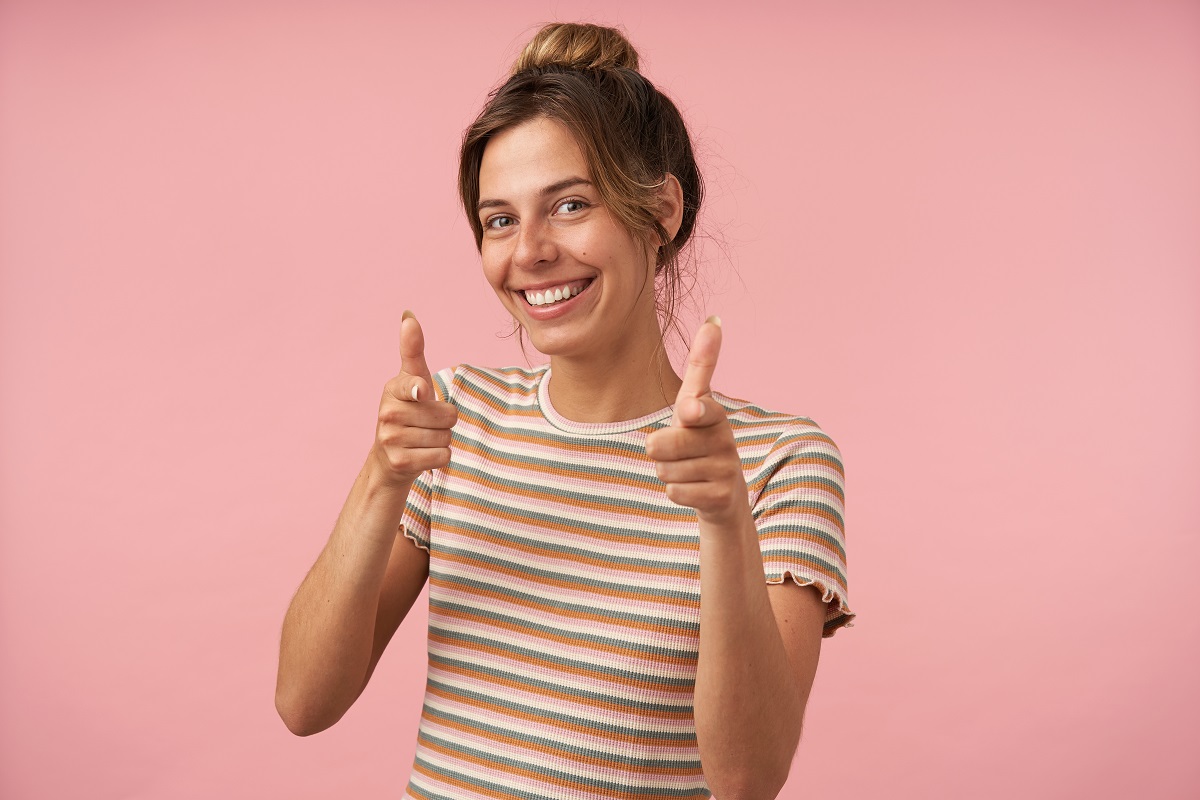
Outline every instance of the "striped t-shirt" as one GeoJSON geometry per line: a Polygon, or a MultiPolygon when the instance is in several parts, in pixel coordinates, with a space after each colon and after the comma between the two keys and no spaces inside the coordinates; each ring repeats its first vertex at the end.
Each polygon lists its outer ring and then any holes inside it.
{"type": "MultiPolygon", "coordinates": [[[[700,609],[699,538],[695,510],[671,503],[644,448],[647,433],[670,424],[671,407],[625,423],[578,423],[560,416],[548,401],[549,367],[490,369],[462,366],[435,375],[440,394],[458,408],[449,467],[424,473],[412,487],[402,532],[430,554],[428,676],[414,765],[405,797],[422,800],[648,798],[709,798],[700,764],[693,714],[700,609]]],[[[739,448],[761,545],[766,582],[814,584],[828,605],[824,636],[848,622],[843,514],[843,470],[837,446],[810,419],[772,412],[714,392],[726,410],[739,448]]]]}

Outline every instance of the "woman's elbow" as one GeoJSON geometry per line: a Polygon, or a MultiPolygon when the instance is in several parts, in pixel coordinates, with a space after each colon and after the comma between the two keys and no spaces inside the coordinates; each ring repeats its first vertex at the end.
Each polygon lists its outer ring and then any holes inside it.
{"type": "Polygon", "coordinates": [[[774,800],[779,794],[787,780],[790,770],[790,763],[782,768],[758,771],[751,769],[744,769],[735,774],[727,774],[708,778],[708,783],[714,797],[723,800],[774,800]]]}
{"type": "Polygon", "coordinates": [[[789,777],[792,761],[797,750],[798,738],[780,737],[772,740],[750,757],[726,763],[712,772],[705,770],[705,777],[713,796],[722,800],[772,800],[778,796],[789,777]]]}
{"type": "Polygon", "coordinates": [[[325,730],[333,725],[338,719],[322,719],[319,713],[304,703],[290,697],[278,688],[275,697],[275,705],[277,712],[284,724],[291,733],[297,736],[309,736],[325,730]]]}

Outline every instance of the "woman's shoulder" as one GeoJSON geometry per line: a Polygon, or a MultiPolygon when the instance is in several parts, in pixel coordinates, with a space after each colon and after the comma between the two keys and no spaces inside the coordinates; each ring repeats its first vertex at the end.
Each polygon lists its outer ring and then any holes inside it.
{"type": "Polygon", "coordinates": [[[742,445],[751,443],[768,444],[775,449],[802,442],[821,443],[836,451],[836,445],[827,433],[810,417],[798,414],[770,409],[750,401],[733,397],[714,391],[713,396],[725,409],[736,440],[742,445]]]}
{"type": "Polygon", "coordinates": [[[504,398],[507,403],[515,398],[535,396],[548,365],[530,368],[513,366],[505,367],[488,367],[466,364],[441,370],[435,378],[445,391],[443,396],[454,402],[465,394],[470,396],[497,399],[504,398]]]}
{"type": "Polygon", "coordinates": [[[751,401],[733,397],[717,391],[713,391],[713,396],[725,409],[733,427],[746,427],[766,429],[777,428],[817,428],[816,423],[809,417],[798,414],[770,409],[751,401]]]}

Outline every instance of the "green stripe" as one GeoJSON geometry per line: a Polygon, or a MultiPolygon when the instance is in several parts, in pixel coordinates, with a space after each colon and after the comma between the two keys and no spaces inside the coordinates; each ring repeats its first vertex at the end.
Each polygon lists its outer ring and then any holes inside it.
{"type": "Polygon", "coordinates": [[[580,646],[587,644],[607,646],[622,651],[652,654],[670,658],[695,659],[696,653],[692,651],[666,647],[651,646],[641,642],[624,640],[573,631],[553,626],[536,623],[510,615],[431,597],[429,603],[431,613],[434,609],[465,612],[475,617],[486,619],[497,624],[509,624],[523,630],[561,637],[574,641],[580,646]]]}
{"type": "MultiPolygon", "coordinates": [[[[444,527],[449,525],[489,537],[498,535],[507,543],[522,544],[551,553],[567,556],[596,557],[609,564],[648,568],[664,568],[678,570],[688,575],[699,575],[699,565],[694,561],[679,562],[619,556],[594,550],[519,536],[514,532],[455,518],[452,522],[443,517],[439,520],[444,527]]],[[[519,516],[523,513],[528,519],[553,527],[595,532],[608,532],[604,528],[565,518],[526,511],[497,503],[488,507],[494,510],[511,513],[519,516]]],[[[634,539],[639,544],[645,542],[646,537],[634,536],[627,530],[623,530],[626,538],[634,539]]],[[[660,540],[679,541],[680,536],[672,537],[661,537],[660,540]]],[[[448,492],[447,496],[468,496],[448,492]]],[[[619,533],[621,529],[612,529],[619,533]]],[[[698,541],[698,532],[694,538],[698,541]]]]}
{"type": "MultiPolygon", "coordinates": [[[[440,745],[448,749],[494,764],[516,769],[521,769],[550,777],[559,778],[577,786],[582,785],[618,794],[618,796],[629,796],[630,791],[637,791],[640,787],[630,784],[590,778],[585,776],[551,768],[544,764],[535,764],[487,752],[436,737],[425,732],[420,732],[417,740],[440,745]]],[[[659,794],[676,797],[697,797],[696,788],[687,789],[661,788],[645,789],[659,794]]]]}
{"type": "MultiPolygon", "coordinates": [[[[548,652],[522,647],[518,645],[492,640],[482,636],[461,631],[439,628],[440,635],[465,647],[476,646],[496,647],[516,656],[522,656],[544,664],[568,668],[573,667],[601,674],[607,677],[631,679],[652,687],[683,689],[694,688],[694,677],[675,678],[649,673],[635,672],[606,665],[588,663],[548,652]]],[[[432,663],[460,664],[466,662],[459,662],[449,657],[429,653],[428,660],[432,663]]]]}
{"type": "MultiPolygon", "coordinates": [[[[520,497],[520,502],[532,505],[537,502],[537,495],[558,500],[568,505],[582,501],[598,501],[615,509],[636,513],[652,512],[675,518],[680,523],[694,523],[696,518],[695,510],[668,502],[662,505],[630,499],[602,497],[596,494],[553,488],[545,484],[524,482],[505,478],[476,468],[454,463],[451,468],[454,472],[472,477],[484,484],[493,484],[512,490],[523,490],[535,493],[535,498],[520,497]]],[[[440,486],[441,494],[461,500],[484,501],[490,506],[513,511],[512,506],[498,504],[492,499],[496,491],[492,486],[482,485],[477,492],[456,492],[440,486]]],[[[552,521],[560,518],[520,508],[518,516],[544,521],[552,521]]],[[[629,529],[594,525],[585,525],[590,529],[620,535],[629,536],[629,529]]],[[[662,482],[655,478],[658,483],[656,491],[666,498],[662,482]]],[[[663,535],[662,541],[678,541],[679,535],[669,536],[663,535]]],[[[572,525],[578,526],[586,524],[572,521],[572,525]]],[[[560,476],[551,474],[551,479],[558,480],[560,476]]],[[[657,524],[670,524],[670,520],[657,524]]],[[[583,512],[595,514],[600,512],[583,512]]]]}
{"type": "Polygon", "coordinates": [[[482,733],[515,739],[532,746],[543,747],[568,755],[607,761],[610,765],[634,768],[669,769],[690,769],[701,774],[702,768],[701,760],[683,760],[633,757],[619,753],[611,753],[579,746],[568,745],[561,742],[499,726],[489,725],[480,721],[432,708],[426,707],[423,713],[449,724],[457,724],[482,733]]]}
{"type": "MultiPolygon", "coordinates": [[[[472,786],[484,794],[490,793],[496,797],[515,797],[521,800],[562,800],[560,794],[550,797],[487,780],[474,777],[436,766],[418,754],[415,761],[426,769],[448,780],[455,780],[472,786]]],[[[410,785],[416,785],[421,793],[435,800],[459,800],[459,798],[441,795],[427,789],[421,781],[424,776],[414,773],[410,778],[410,785]]],[[[705,788],[701,787],[693,790],[693,795],[678,795],[684,800],[710,798],[712,794],[705,788]]],[[[645,786],[644,791],[658,793],[658,789],[645,786]]],[[[628,787],[634,791],[643,791],[643,787],[635,786],[628,787]]],[[[622,797],[637,797],[626,792],[622,797]]]]}
{"type": "Polygon", "coordinates": [[[530,391],[529,397],[531,404],[536,401],[536,389],[537,381],[533,379],[538,376],[539,372],[544,372],[544,366],[533,370],[517,367],[494,368],[487,370],[469,365],[463,365],[465,368],[462,375],[464,382],[468,375],[480,378],[507,393],[512,394],[519,390],[530,391]],[[517,375],[534,384],[529,387],[518,387],[515,382],[497,377],[494,373],[499,373],[504,376],[517,375]]]}
{"type": "Polygon", "coordinates": [[[780,524],[772,524],[768,522],[758,526],[758,532],[760,539],[760,544],[769,537],[782,535],[789,536],[795,533],[802,533],[816,538],[839,555],[842,561],[846,560],[847,556],[841,541],[820,528],[806,525],[798,525],[790,521],[786,521],[780,524]]]}
{"type": "MultiPolygon", "coordinates": [[[[628,736],[631,730],[629,724],[612,724],[594,719],[549,711],[476,691],[446,684],[431,677],[427,680],[429,685],[447,694],[510,710],[544,720],[545,724],[578,726],[596,731],[628,736]]],[[[646,730],[636,732],[642,738],[690,745],[696,742],[694,727],[680,732],[646,730]]],[[[674,710],[681,711],[691,711],[691,707],[674,710]]]]}
{"type": "MultiPolygon", "coordinates": [[[[473,420],[477,426],[485,431],[501,430],[534,440],[534,443],[520,442],[505,445],[511,447],[540,447],[586,453],[602,450],[607,453],[611,453],[648,460],[643,443],[620,441],[620,437],[626,437],[630,434],[611,434],[617,440],[603,439],[603,449],[596,446],[597,439],[579,436],[571,436],[560,432],[552,428],[535,428],[531,430],[512,426],[499,426],[497,420],[488,417],[477,410],[459,406],[460,419],[464,417],[473,420]]],[[[599,470],[594,474],[623,474],[619,472],[599,470]]],[[[560,462],[544,462],[562,468],[560,462]]],[[[482,438],[472,440],[483,447],[482,438]]],[[[586,471],[584,468],[572,465],[572,469],[586,471]]],[[[493,414],[497,413],[488,407],[485,412],[493,414]]],[[[461,436],[455,431],[456,438],[461,436]]]]}
{"type": "MultiPolygon", "coordinates": [[[[844,491],[840,482],[826,477],[808,474],[792,475],[786,478],[773,477],[768,479],[772,482],[773,493],[777,493],[780,488],[789,488],[798,486],[805,483],[818,483],[826,490],[836,495],[841,501],[845,500],[844,491]]],[[[795,467],[788,470],[793,471],[795,467]]]]}
{"type": "Polygon", "coordinates": [[[786,561],[799,560],[809,564],[815,565],[826,571],[826,577],[833,577],[842,585],[846,585],[846,576],[838,567],[810,553],[798,553],[793,549],[786,550],[767,548],[762,551],[765,567],[768,560],[786,561]]]}
{"type": "MultiPolygon", "coordinates": [[[[437,661],[444,666],[470,670],[487,675],[496,680],[512,680],[523,686],[561,692],[581,700],[599,700],[621,706],[626,710],[639,711],[657,711],[663,714],[685,714],[693,708],[690,703],[677,704],[669,703],[643,703],[631,698],[603,692],[591,692],[577,688],[572,688],[551,680],[540,680],[476,662],[462,661],[444,656],[438,656],[437,661]]],[[[500,642],[491,642],[493,646],[503,649],[504,644],[500,642]]],[[[430,631],[442,631],[444,628],[430,626],[430,631]]],[[[435,661],[431,655],[430,662],[435,661]]],[[[497,691],[502,691],[497,685],[497,691]]]]}
{"type": "Polygon", "coordinates": [[[552,613],[563,611],[593,615],[602,613],[605,619],[650,625],[658,629],[673,632],[679,635],[696,634],[699,630],[699,621],[688,621],[605,609],[601,611],[600,607],[567,602],[521,591],[513,587],[509,587],[465,576],[438,574],[439,580],[462,588],[465,592],[472,590],[483,592],[492,591],[552,613]]]}
{"type": "MultiPolygon", "coordinates": [[[[417,764],[447,780],[453,780],[468,784],[485,793],[489,793],[495,797],[516,797],[522,800],[558,800],[556,798],[531,792],[478,778],[442,768],[421,757],[419,751],[414,760],[417,764]]],[[[419,781],[425,777],[414,771],[410,778],[410,783],[419,787],[421,793],[435,800],[459,800],[459,798],[444,796],[429,790],[419,781]]],[[[525,780],[522,776],[515,780],[525,780]]]]}
{"type": "Polygon", "coordinates": [[[736,404],[737,413],[744,413],[760,415],[764,423],[770,422],[774,423],[789,420],[798,420],[813,424],[811,418],[783,412],[768,410],[747,401],[736,398],[728,397],[732,404],[736,404]]]}
{"type": "MultiPolygon", "coordinates": [[[[450,386],[444,380],[439,371],[431,376],[440,391],[441,398],[451,398],[450,386]]],[[[452,374],[452,381],[454,380],[454,376],[452,374]]]]}
{"type": "Polygon", "coordinates": [[[803,499],[797,499],[793,497],[782,497],[774,493],[772,497],[760,508],[755,509],[755,517],[773,515],[788,510],[804,512],[812,511],[823,512],[832,516],[836,519],[839,529],[844,529],[844,520],[840,510],[828,504],[819,501],[803,499]]]}
{"type": "MultiPolygon", "coordinates": [[[[833,453],[817,450],[790,451],[785,452],[780,448],[776,448],[771,452],[779,454],[779,466],[785,466],[801,455],[807,460],[812,460],[825,463],[835,468],[837,472],[844,474],[844,467],[840,458],[833,453]]],[[[802,441],[804,437],[786,437],[789,442],[802,441]]]]}
{"type": "MultiPolygon", "coordinates": [[[[699,604],[699,593],[660,589],[652,587],[598,580],[577,576],[570,576],[554,571],[536,568],[524,563],[520,564],[470,550],[448,546],[438,541],[438,537],[434,535],[431,539],[431,550],[435,556],[443,554],[469,557],[468,561],[493,567],[511,569],[528,578],[564,580],[581,587],[613,590],[621,594],[635,593],[640,596],[666,600],[682,601],[694,604],[699,604]]],[[[435,570],[437,558],[431,565],[431,574],[444,574],[439,570],[435,570]]]]}

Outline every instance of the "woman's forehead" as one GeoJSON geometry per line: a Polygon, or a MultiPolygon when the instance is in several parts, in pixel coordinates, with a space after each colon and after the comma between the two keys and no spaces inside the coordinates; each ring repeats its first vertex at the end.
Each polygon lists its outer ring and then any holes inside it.
{"type": "Polygon", "coordinates": [[[546,117],[540,117],[501,131],[490,139],[483,153],[479,175],[481,200],[489,198],[494,192],[518,194],[540,191],[544,187],[572,176],[590,180],[586,159],[570,130],[560,122],[546,117]]]}

